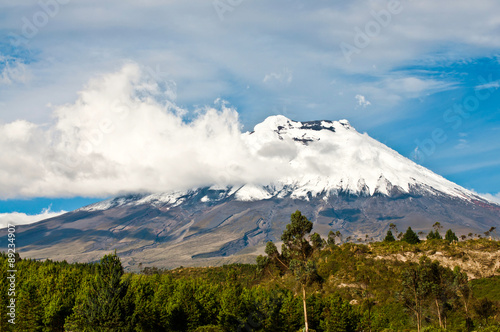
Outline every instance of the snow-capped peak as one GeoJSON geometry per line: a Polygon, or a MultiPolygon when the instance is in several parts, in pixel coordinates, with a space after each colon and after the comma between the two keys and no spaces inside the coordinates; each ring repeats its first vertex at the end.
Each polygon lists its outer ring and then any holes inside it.
{"type": "Polygon", "coordinates": [[[360,194],[382,194],[389,195],[394,188],[401,192],[409,192],[418,188],[432,194],[445,194],[463,198],[477,197],[471,192],[453,183],[408,159],[381,143],[364,134],[357,132],[347,120],[299,122],[291,120],[283,116],[272,116],[256,126],[253,133],[246,135],[247,144],[257,155],[268,154],[272,151],[277,155],[288,158],[288,168],[283,170],[283,176],[272,183],[274,187],[294,188],[291,194],[299,199],[324,193],[328,195],[344,191],[360,194]]]}
{"type": "Polygon", "coordinates": [[[461,199],[486,201],[473,193],[417,164],[367,135],[357,132],[347,120],[298,122],[281,115],[269,117],[255,127],[253,132],[242,133],[242,139],[250,152],[256,158],[267,160],[278,161],[280,175],[264,183],[226,183],[222,185],[215,183],[211,187],[133,197],[120,197],[89,206],[84,210],[101,210],[121,205],[144,204],[176,206],[188,199],[199,198],[202,203],[208,203],[231,197],[243,201],[249,201],[289,197],[306,200],[321,195],[325,197],[347,192],[358,195],[390,195],[397,193],[436,195],[447,195],[461,199]]]}

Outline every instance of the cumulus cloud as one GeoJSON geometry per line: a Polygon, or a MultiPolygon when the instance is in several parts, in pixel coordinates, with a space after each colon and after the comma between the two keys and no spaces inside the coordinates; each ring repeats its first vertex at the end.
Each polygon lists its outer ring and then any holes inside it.
{"type": "Polygon", "coordinates": [[[38,125],[22,120],[0,125],[0,198],[43,196],[105,196],[128,192],[143,192],[183,189],[216,183],[220,185],[264,181],[273,175],[273,171],[263,173],[263,169],[279,169],[263,156],[249,150],[242,139],[241,126],[237,112],[218,99],[216,108],[207,107],[196,110],[188,123],[184,118],[187,111],[175,105],[171,99],[172,95],[171,86],[158,81],[134,63],[128,63],[121,70],[91,80],[81,92],[75,102],[56,107],[53,112],[54,122],[49,125],[38,125]]]}
{"type": "Polygon", "coordinates": [[[8,226],[8,224],[20,225],[31,224],[43,220],[61,215],[67,212],[63,211],[55,212],[51,211],[50,207],[42,210],[40,214],[34,215],[30,215],[23,213],[13,212],[15,213],[0,213],[0,229],[8,226]]]}
{"type": "Polygon", "coordinates": [[[365,107],[371,105],[371,102],[367,100],[366,100],[365,96],[359,94],[355,96],[356,101],[357,99],[358,106],[365,107]]]}

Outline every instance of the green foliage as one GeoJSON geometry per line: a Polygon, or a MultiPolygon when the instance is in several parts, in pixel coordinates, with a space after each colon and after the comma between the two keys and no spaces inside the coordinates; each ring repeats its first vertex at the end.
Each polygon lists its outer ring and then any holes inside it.
{"type": "Polygon", "coordinates": [[[321,329],[326,332],[353,332],[357,330],[358,325],[360,322],[360,318],[358,314],[350,303],[337,295],[326,298],[326,305],[323,316],[324,317],[320,324],[321,329]]]}
{"type": "Polygon", "coordinates": [[[216,325],[205,325],[207,326],[202,326],[197,328],[194,332],[224,332],[224,329],[216,325]]]}
{"type": "Polygon", "coordinates": [[[374,312],[372,313],[370,323],[372,331],[399,331],[406,330],[410,325],[410,319],[408,314],[404,307],[400,303],[390,302],[389,303],[376,305],[372,310],[374,312]]]}
{"type": "Polygon", "coordinates": [[[276,246],[275,245],[272,241],[268,241],[266,245],[265,252],[270,258],[272,258],[276,257],[279,253],[276,246]]]}
{"type": "MultiPolygon", "coordinates": [[[[206,268],[178,268],[173,270],[145,268],[143,274],[125,274],[117,255],[107,255],[98,263],[84,264],[20,259],[17,264],[17,318],[15,327],[0,319],[0,331],[217,331],[272,331],[281,332],[302,330],[305,322],[302,290],[304,290],[310,331],[416,331],[417,311],[420,316],[421,331],[440,331],[440,318],[447,331],[498,331],[500,315],[500,276],[469,281],[466,274],[457,267],[452,271],[424,257],[417,263],[383,258],[387,254],[401,254],[439,251],[448,257],[458,257],[469,250],[500,251],[500,242],[481,239],[458,242],[452,246],[443,241],[426,241],[416,244],[401,242],[379,242],[366,245],[347,243],[310,252],[305,261],[292,252],[284,262],[294,268],[286,270],[278,260],[271,262],[269,257],[261,256],[259,265],[237,264],[206,268]]],[[[0,277],[6,278],[6,254],[0,253],[0,277]]],[[[277,258],[284,260],[274,245],[269,252],[277,258]]],[[[5,283],[0,283],[0,291],[6,294],[5,283]]],[[[0,296],[0,302],[5,305],[8,297],[0,296]]],[[[5,307],[0,307],[0,312],[5,315],[5,307]]]]}
{"type": "Polygon", "coordinates": [[[330,247],[334,247],[336,244],[336,240],[335,242],[336,236],[336,235],[331,229],[328,234],[327,243],[330,247]]]}
{"type": "Polygon", "coordinates": [[[411,228],[412,227],[408,227],[408,228],[404,235],[402,239],[402,241],[406,242],[410,244],[416,244],[420,243],[420,240],[418,236],[411,228]]]}
{"type": "Polygon", "coordinates": [[[256,259],[256,263],[259,270],[264,270],[262,269],[266,268],[269,263],[269,258],[265,256],[259,255],[256,259]]]}
{"type": "Polygon", "coordinates": [[[313,223],[306,218],[302,213],[298,210],[291,215],[291,222],[286,225],[286,229],[283,233],[281,237],[285,251],[289,256],[289,258],[294,259],[294,258],[299,259],[305,260],[311,253],[312,247],[306,238],[306,235],[309,234],[313,227],[313,223]]]}
{"type": "Polygon", "coordinates": [[[453,269],[453,289],[456,293],[463,303],[465,311],[466,318],[469,318],[469,304],[471,299],[472,293],[472,289],[471,285],[468,280],[468,277],[466,273],[461,272],[460,268],[458,266],[453,269]]]}
{"type": "Polygon", "coordinates": [[[433,225],[433,227],[436,233],[438,233],[439,230],[442,229],[442,224],[441,226],[440,222],[435,222],[433,225]]]}
{"type": "Polygon", "coordinates": [[[388,230],[385,239],[384,237],[384,242],[392,242],[396,241],[391,230],[388,230]]]}
{"type": "Polygon", "coordinates": [[[426,277],[426,273],[424,265],[426,263],[421,261],[421,264],[404,269],[401,276],[403,289],[400,294],[400,300],[415,316],[417,327],[420,331],[422,325],[423,305],[424,301],[431,291],[431,283],[426,277]]]}
{"type": "Polygon", "coordinates": [[[445,236],[445,240],[449,243],[454,242],[454,241],[458,242],[458,238],[454,232],[450,229],[446,232],[445,236]]]}
{"type": "Polygon", "coordinates": [[[495,314],[496,310],[494,302],[486,298],[482,298],[482,299],[476,301],[473,305],[473,309],[476,314],[480,319],[484,321],[485,325],[489,324],[488,323],[488,319],[495,314]]]}
{"type": "Polygon", "coordinates": [[[474,296],[479,299],[483,298],[487,298],[493,301],[500,302],[500,276],[494,276],[494,277],[472,280],[471,283],[471,287],[473,291],[474,296]]]}
{"type": "Polygon", "coordinates": [[[310,238],[312,245],[313,249],[315,250],[319,250],[323,248],[324,246],[324,242],[320,235],[317,233],[313,233],[310,238]]]}
{"type": "MultiPolygon", "coordinates": [[[[304,322],[306,332],[308,332],[307,303],[305,287],[311,282],[318,279],[317,269],[314,261],[310,259],[313,252],[313,247],[306,238],[306,235],[309,234],[313,227],[312,221],[310,221],[298,211],[292,214],[290,223],[286,225],[286,229],[283,233],[281,238],[283,242],[282,249],[287,254],[286,257],[290,262],[288,268],[293,274],[296,280],[300,283],[302,290],[302,297],[304,309],[304,322]]],[[[322,239],[316,232],[313,236],[313,244],[318,251],[322,246],[322,239]]],[[[285,266],[280,260],[283,266],[285,266]]]]}
{"type": "Polygon", "coordinates": [[[426,238],[428,240],[435,240],[433,239],[441,240],[442,238],[443,237],[439,234],[438,230],[434,231],[430,231],[426,238]]]}
{"type": "Polygon", "coordinates": [[[68,326],[72,328],[83,329],[90,327],[98,331],[117,331],[126,330],[127,325],[126,321],[129,316],[125,295],[127,291],[129,280],[121,280],[124,273],[119,257],[115,253],[104,256],[96,267],[95,275],[89,279],[86,289],[86,296],[80,299],[77,303],[72,316],[69,322],[68,326]]]}

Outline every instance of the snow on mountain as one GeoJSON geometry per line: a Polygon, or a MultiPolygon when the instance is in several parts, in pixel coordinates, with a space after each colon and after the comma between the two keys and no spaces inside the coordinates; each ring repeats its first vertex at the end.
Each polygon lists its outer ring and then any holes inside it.
{"type": "MultiPolygon", "coordinates": [[[[357,132],[347,120],[301,122],[293,121],[283,116],[279,115],[269,117],[261,123],[255,126],[254,131],[243,133],[242,138],[250,152],[256,158],[281,162],[269,165],[282,164],[281,176],[268,183],[257,183],[221,185],[215,184],[207,190],[218,193],[199,197],[202,202],[216,201],[234,195],[236,200],[249,201],[288,197],[304,200],[321,195],[327,197],[343,192],[368,196],[378,194],[390,196],[394,193],[414,193],[436,195],[447,195],[467,200],[484,200],[473,193],[417,164],[367,135],[357,132]]],[[[195,196],[201,189],[156,194],[119,197],[85,207],[81,209],[86,211],[101,210],[128,204],[164,204],[175,206],[181,204],[186,198],[195,196]]]]}
{"type": "Polygon", "coordinates": [[[292,177],[279,179],[276,183],[295,187],[293,195],[299,198],[306,198],[309,191],[313,196],[326,192],[348,191],[354,193],[362,193],[366,191],[371,195],[375,193],[389,194],[392,188],[396,187],[403,192],[408,192],[415,187],[423,187],[430,191],[438,191],[442,193],[463,198],[471,197],[472,193],[406,158],[388,147],[365,134],[358,133],[346,120],[334,121],[296,122],[290,120],[283,116],[273,116],[256,126],[254,132],[245,134],[249,146],[253,148],[257,153],[268,153],[273,150],[279,156],[288,155],[290,164],[293,170],[292,177]]]}

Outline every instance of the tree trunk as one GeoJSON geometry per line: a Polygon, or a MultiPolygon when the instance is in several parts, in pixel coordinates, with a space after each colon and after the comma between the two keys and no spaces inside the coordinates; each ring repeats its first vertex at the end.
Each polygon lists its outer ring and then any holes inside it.
{"type": "Polygon", "coordinates": [[[287,269],[289,269],[289,267],[285,264],[277,257],[275,258],[287,269]]]}
{"type": "Polygon", "coordinates": [[[302,285],[303,301],[304,310],[305,326],[305,332],[309,332],[308,325],[307,311],[306,304],[306,296],[305,289],[304,285],[302,285]]]}
{"type": "Polygon", "coordinates": [[[420,332],[420,323],[421,325],[420,318],[420,314],[421,308],[418,300],[417,293],[416,289],[414,289],[415,297],[415,309],[417,320],[417,331],[420,332]]]}
{"type": "Polygon", "coordinates": [[[417,319],[417,331],[420,332],[420,315],[418,309],[416,313],[417,319]]]}
{"type": "Polygon", "coordinates": [[[420,312],[418,312],[417,315],[417,332],[420,332],[420,325],[422,325],[422,321],[420,320],[422,320],[420,312]]]}
{"type": "Polygon", "coordinates": [[[436,304],[438,317],[439,323],[440,328],[444,328],[443,327],[441,316],[439,305],[437,298],[435,298],[435,302],[436,304]]]}

